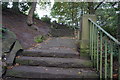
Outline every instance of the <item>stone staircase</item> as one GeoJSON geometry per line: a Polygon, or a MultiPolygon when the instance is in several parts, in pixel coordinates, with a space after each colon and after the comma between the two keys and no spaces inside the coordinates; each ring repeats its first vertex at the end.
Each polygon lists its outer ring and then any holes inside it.
{"type": "Polygon", "coordinates": [[[91,78],[96,79],[98,78],[98,74],[93,70],[92,63],[89,59],[85,59],[78,57],[80,56],[79,53],[71,49],[60,48],[59,46],[59,49],[54,48],[50,49],[46,48],[42,49],[42,48],[40,49],[26,50],[21,53],[19,53],[19,56],[15,58],[15,63],[20,64],[12,68],[7,70],[6,76],[11,77],[20,78],[15,80],[19,80],[21,78],[23,80],[34,80],[38,79],[39,80],[40,78],[45,79],[69,78],[78,79],[78,78],[83,79],[87,79],[91,78]]]}

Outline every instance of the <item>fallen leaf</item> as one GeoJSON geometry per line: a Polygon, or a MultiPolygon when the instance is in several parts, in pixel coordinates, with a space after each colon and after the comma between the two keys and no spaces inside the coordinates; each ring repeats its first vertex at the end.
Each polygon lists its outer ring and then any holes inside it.
{"type": "Polygon", "coordinates": [[[15,66],[19,66],[21,64],[17,63],[16,62],[15,66]]]}
{"type": "Polygon", "coordinates": [[[20,58],[20,56],[15,57],[18,58],[20,58]]]}
{"type": "Polygon", "coordinates": [[[81,74],[81,72],[78,72],[78,74],[81,74]]]}
{"type": "Polygon", "coordinates": [[[113,74],[113,77],[116,78],[118,77],[118,74],[113,74]]]}
{"type": "Polygon", "coordinates": [[[44,69],[47,71],[49,69],[44,69]]]}
{"type": "Polygon", "coordinates": [[[12,66],[8,66],[7,69],[12,69],[14,67],[12,66]]]}

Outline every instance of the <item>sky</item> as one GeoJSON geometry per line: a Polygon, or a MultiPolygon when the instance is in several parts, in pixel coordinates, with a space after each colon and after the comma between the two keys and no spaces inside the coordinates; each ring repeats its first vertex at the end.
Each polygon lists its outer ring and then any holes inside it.
{"type": "Polygon", "coordinates": [[[40,5],[38,3],[36,7],[36,11],[35,11],[39,16],[39,18],[43,17],[45,15],[49,15],[47,16],[52,17],[50,16],[51,8],[52,8],[54,4],[54,0],[50,0],[51,4],[52,5],[48,6],[44,9],[40,9],[40,5]]]}

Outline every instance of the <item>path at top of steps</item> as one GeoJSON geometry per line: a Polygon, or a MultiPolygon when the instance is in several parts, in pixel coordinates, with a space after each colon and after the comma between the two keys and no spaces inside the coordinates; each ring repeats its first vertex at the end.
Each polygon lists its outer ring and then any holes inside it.
{"type": "Polygon", "coordinates": [[[39,44],[38,44],[34,47],[32,48],[35,49],[53,49],[51,48],[57,49],[61,48],[70,49],[76,49],[77,47],[76,46],[77,40],[75,38],[71,37],[60,37],[56,38],[52,37],[54,38],[49,38],[45,41],[39,44]]]}

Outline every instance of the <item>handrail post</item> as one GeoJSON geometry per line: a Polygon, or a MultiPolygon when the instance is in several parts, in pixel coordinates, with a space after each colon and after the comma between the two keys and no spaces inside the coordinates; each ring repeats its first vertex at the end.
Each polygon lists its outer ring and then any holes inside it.
{"type": "Polygon", "coordinates": [[[81,36],[80,40],[81,38],[80,43],[80,47],[81,55],[84,56],[89,57],[88,54],[89,54],[90,46],[90,42],[89,44],[90,40],[90,33],[89,35],[90,31],[89,33],[90,29],[90,28],[88,20],[90,18],[94,21],[96,22],[96,16],[95,15],[85,14],[82,16],[82,20],[81,25],[82,23],[81,30],[82,31],[81,34],[80,38],[81,36]]]}

